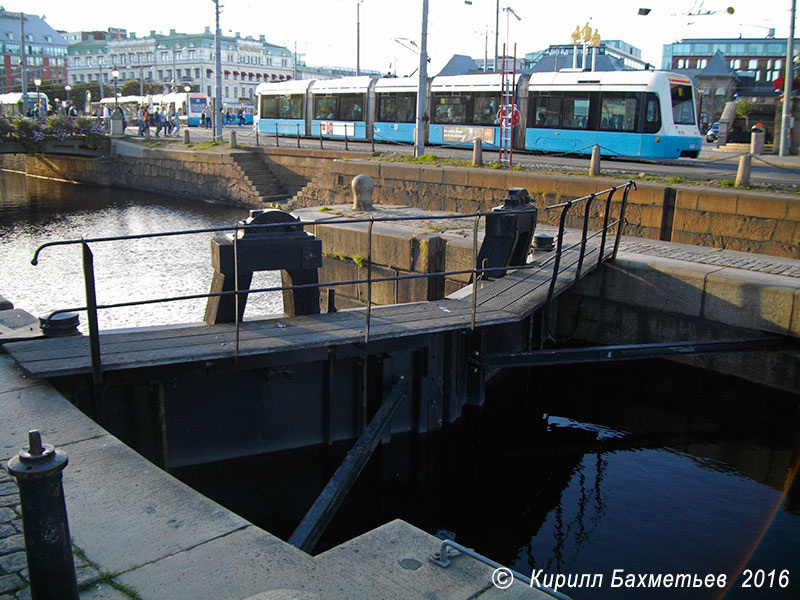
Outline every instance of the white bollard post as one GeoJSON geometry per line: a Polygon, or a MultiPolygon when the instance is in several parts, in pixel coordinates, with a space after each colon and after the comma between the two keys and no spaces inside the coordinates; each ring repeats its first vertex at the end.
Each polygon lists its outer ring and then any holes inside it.
{"type": "Polygon", "coordinates": [[[601,173],[601,162],[600,149],[599,145],[594,145],[592,149],[591,159],[589,173],[590,176],[599,176],[601,173]]]}
{"type": "Polygon", "coordinates": [[[751,157],[751,154],[748,153],[741,156],[739,163],[735,182],[735,186],[737,187],[750,186],[751,157]]]}

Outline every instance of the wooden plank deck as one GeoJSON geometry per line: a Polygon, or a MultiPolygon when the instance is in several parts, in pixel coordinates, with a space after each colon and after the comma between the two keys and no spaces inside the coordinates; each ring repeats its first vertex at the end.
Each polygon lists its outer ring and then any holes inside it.
{"type": "MultiPolygon", "coordinates": [[[[184,363],[230,360],[235,354],[235,324],[137,330],[100,334],[103,371],[141,368],[184,363]]],[[[336,346],[362,342],[364,338],[366,308],[327,314],[245,321],[240,324],[239,356],[244,357],[336,346]]],[[[371,312],[370,335],[371,342],[469,328],[471,323],[472,300],[470,295],[465,298],[386,306],[373,307],[371,312]]],[[[543,306],[546,301],[552,274],[552,264],[541,270],[519,270],[495,281],[480,284],[476,314],[476,328],[517,321],[543,306]]],[[[50,377],[92,372],[88,336],[42,339],[7,344],[4,349],[33,377],[50,377]]],[[[555,296],[574,283],[578,251],[566,251],[563,256],[555,296]]],[[[597,249],[587,252],[582,277],[596,268],[597,249]]]]}

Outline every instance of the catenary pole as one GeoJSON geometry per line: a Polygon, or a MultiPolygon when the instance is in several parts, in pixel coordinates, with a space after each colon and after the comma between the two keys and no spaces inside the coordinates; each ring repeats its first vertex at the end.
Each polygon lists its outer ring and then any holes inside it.
{"type": "Polygon", "coordinates": [[[791,19],[789,36],[787,40],[787,47],[785,65],[783,105],[781,126],[782,124],[779,152],[779,156],[785,156],[790,153],[791,143],[791,101],[793,70],[793,52],[795,25],[796,0],[792,0],[791,9],[791,19]]]}
{"type": "Polygon", "coordinates": [[[427,36],[428,14],[428,0],[423,0],[421,35],[420,54],[419,77],[417,99],[417,109],[415,135],[414,157],[419,157],[423,155],[425,150],[426,111],[427,69],[427,36]]]}

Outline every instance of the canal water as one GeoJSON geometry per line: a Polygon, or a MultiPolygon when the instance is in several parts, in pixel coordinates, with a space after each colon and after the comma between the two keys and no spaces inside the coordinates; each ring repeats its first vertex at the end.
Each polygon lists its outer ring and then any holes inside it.
{"type": "MultiPolygon", "coordinates": [[[[598,366],[554,367],[532,371],[530,392],[517,387],[521,378],[512,374],[493,383],[486,407],[469,411],[461,422],[436,435],[395,437],[390,446],[379,448],[316,548],[320,552],[397,517],[404,519],[431,533],[456,540],[524,574],[602,575],[602,588],[564,590],[575,599],[795,599],[800,597],[800,486],[794,477],[800,457],[800,429],[796,397],[665,361],[645,361],[598,366]],[[626,575],[726,575],[731,589],[611,588],[615,569],[626,575]]],[[[224,226],[246,216],[246,211],[155,195],[68,185],[0,172],[0,293],[34,314],[84,304],[79,252],[74,248],[46,249],[37,268],[29,262],[38,244],[59,239],[224,226]]],[[[177,470],[175,475],[263,528],[287,539],[348,449],[349,443],[177,470]]],[[[144,242],[94,245],[100,302],[207,292],[211,280],[209,235],[144,242]]],[[[201,321],[205,301],[101,311],[102,328],[201,321]]],[[[248,303],[247,317],[280,311],[280,298],[276,294],[248,303]]],[[[275,274],[268,274],[259,286],[278,283],[275,274]]]]}
{"type": "MultiPolygon", "coordinates": [[[[15,306],[38,316],[44,316],[53,310],[86,306],[80,245],[45,248],[36,267],[30,264],[37,246],[50,241],[232,226],[249,214],[246,209],[178,199],[163,195],[126,190],[80,186],[8,172],[0,172],[0,263],[3,267],[0,279],[0,294],[13,302],[15,306]]],[[[210,242],[215,233],[92,244],[98,304],[209,293],[212,276],[210,242]]],[[[127,327],[202,322],[205,308],[205,299],[99,311],[100,329],[113,329],[127,327]]],[[[245,319],[262,314],[283,312],[280,293],[269,292],[248,297],[245,319]]],[[[266,272],[254,274],[253,288],[280,285],[279,274],[266,272]]],[[[80,316],[82,329],[86,332],[86,318],[84,312],[80,316]]]]}

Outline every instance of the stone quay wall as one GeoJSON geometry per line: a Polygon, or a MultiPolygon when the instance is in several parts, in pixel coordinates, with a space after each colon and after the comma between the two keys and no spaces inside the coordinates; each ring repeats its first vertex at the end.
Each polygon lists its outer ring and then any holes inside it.
{"type": "MultiPolygon", "coordinates": [[[[317,171],[313,179],[294,197],[295,206],[333,205],[353,202],[349,185],[354,176],[361,173],[371,176],[375,182],[373,202],[380,204],[408,205],[424,209],[460,213],[488,210],[502,202],[508,188],[523,187],[538,201],[539,221],[557,226],[560,210],[547,210],[548,206],[602,191],[626,181],[574,176],[562,176],[491,169],[436,167],[372,161],[338,159],[331,161],[317,161],[317,171]]],[[[625,235],[793,258],[800,258],[800,197],[734,189],[711,189],[685,185],[667,186],[643,182],[629,194],[625,235]]],[[[603,203],[596,202],[590,217],[590,230],[600,229],[603,203]]],[[[582,226],[582,207],[575,207],[567,223],[568,228],[582,226]]],[[[621,192],[617,192],[612,203],[612,215],[618,214],[621,192]]]]}
{"type": "MultiPolygon", "coordinates": [[[[484,211],[501,203],[509,187],[525,187],[537,201],[540,222],[557,225],[560,212],[546,207],[601,191],[625,181],[571,175],[565,176],[503,170],[415,165],[367,160],[367,154],[288,148],[258,148],[240,151],[260,155],[265,165],[293,198],[289,208],[352,203],[350,183],[355,175],[365,173],[375,180],[374,204],[399,205],[457,213],[484,211]]],[[[625,231],[630,236],[800,259],[800,197],[734,189],[712,189],[686,185],[666,186],[648,182],[638,184],[638,190],[630,192],[625,231]]],[[[223,152],[151,149],[128,143],[115,143],[113,157],[97,159],[47,155],[0,155],[0,168],[23,170],[30,174],[100,185],[110,185],[196,198],[222,203],[262,207],[258,192],[233,159],[235,152],[223,152]]],[[[599,229],[604,204],[597,201],[590,216],[590,230],[599,229]]],[[[581,207],[575,207],[566,226],[581,227],[581,207]]],[[[611,214],[618,214],[620,193],[615,196],[611,214]]]]}
{"type": "Polygon", "coordinates": [[[111,186],[112,159],[105,157],[98,158],[42,154],[0,154],[0,169],[24,172],[30,175],[100,186],[111,186]]]}

